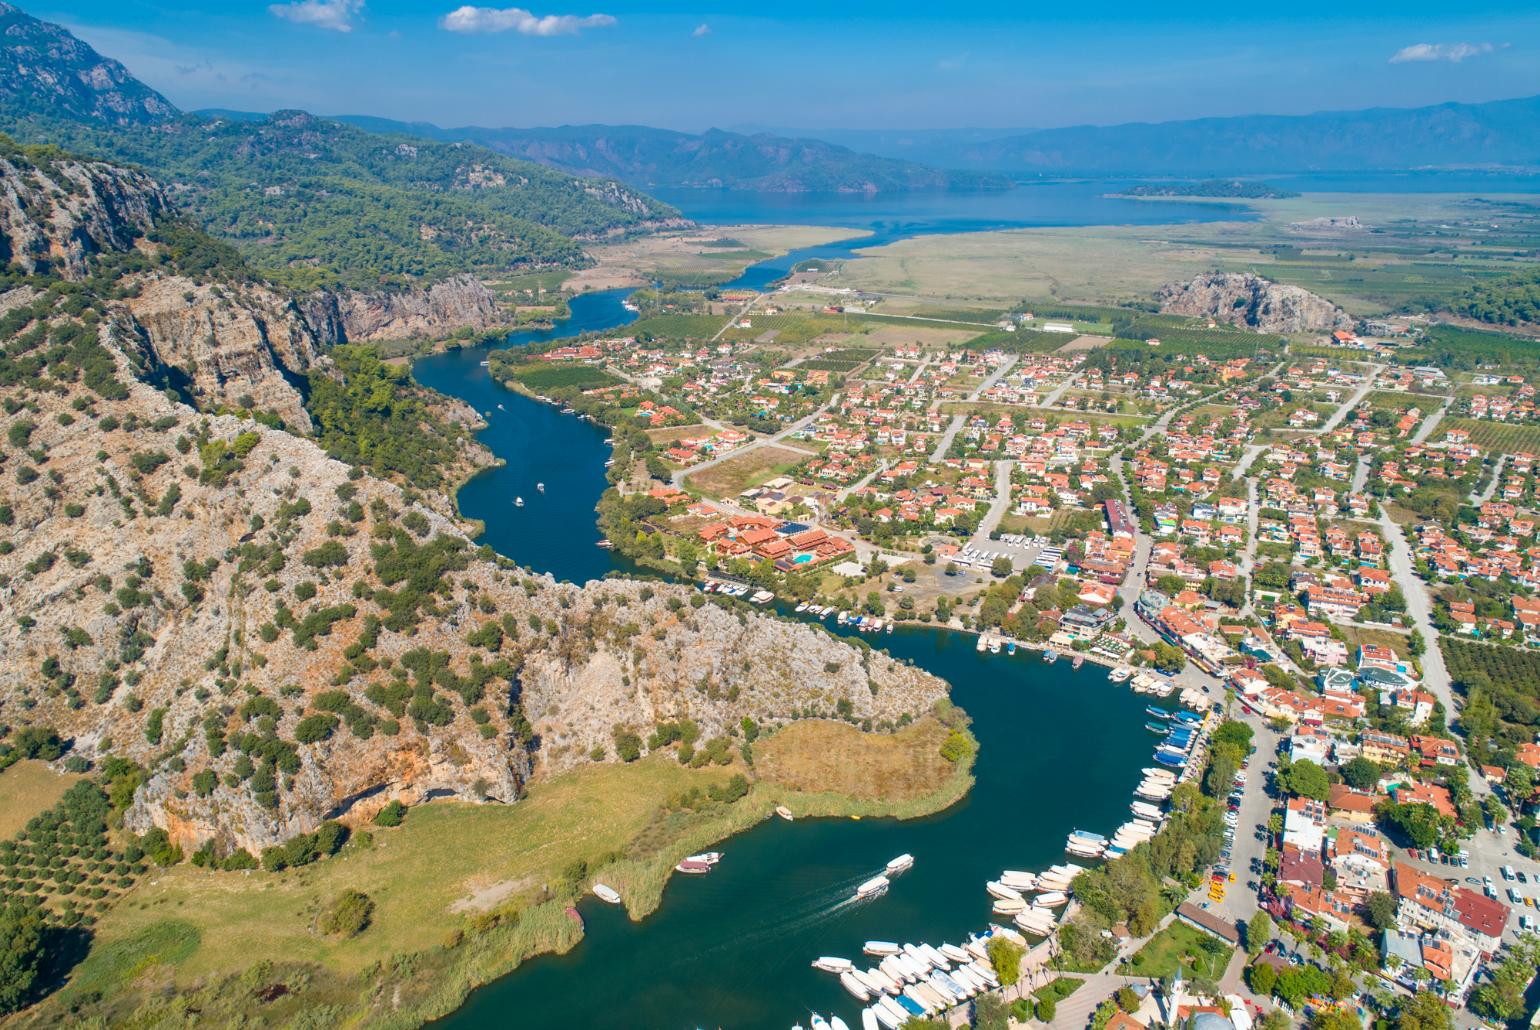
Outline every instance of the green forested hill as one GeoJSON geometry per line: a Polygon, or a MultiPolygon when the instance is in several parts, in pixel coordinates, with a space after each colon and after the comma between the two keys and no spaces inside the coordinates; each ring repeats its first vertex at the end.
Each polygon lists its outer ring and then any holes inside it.
{"type": "Polygon", "coordinates": [[[633,230],[678,212],[620,183],[585,180],[473,146],[378,135],[300,112],[280,112],[256,122],[183,116],[155,127],[102,127],[54,119],[0,117],[0,126],[24,140],[55,142],[77,152],[140,166],[172,186],[173,192],[206,229],[237,244],[254,265],[272,277],[296,285],[336,284],[375,287],[458,272],[581,262],[580,239],[633,230]]]}
{"type": "Polygon", "coordinates": [[[500,271],[518,267],[579,264],[584,258],[577,240],[639,229],[678,212],[613,180],[582,179],[472,144],[379,134],[293,110],[253,120],[183,114],[157,93],[62,28],[0,2],[0,129],[24,143],[54,143],[76,153],[139,166],[172,187],[173,196],[204,228],[235,243],[260,271],[295,286],[335,284],[375,288],[465,271],[500,271]]]}

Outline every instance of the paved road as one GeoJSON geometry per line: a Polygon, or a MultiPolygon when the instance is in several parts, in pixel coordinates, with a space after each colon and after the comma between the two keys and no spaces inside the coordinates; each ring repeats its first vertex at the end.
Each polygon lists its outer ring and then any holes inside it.
{"type": "MultiPolygon", "coordinates": [[[[788,437],[809,426],[832,406],[838,394],[836,393],[820,407],[800,420],[785,427],[773,435],[758,438],[739,447],[697,464],[673,471],[672,482],[676,488],[683,488],[686,477],[727,460],[750,452],[763,446],[780,443],[788,437]]],[[[792,448],[812,456],[816,452],[794,447],[792,448]]]]}
{"type": "MultiPolygon", "coordinates": [[[[1230,865],[1237,880],[1228,886],[1224,900],[1220,902],[1209,902],[1209,910],[1234,923],[1245,923],[1257,910],[1256,892],[1247,888],[1247,880],[1260,879],[1260,864],[1266,850],[1266,841],[1257,839],[1258,830],[1264,831],[1276,802],[1268,795],[1269,777],[1266,767],[1275,757],[1281,736],[1271,730],[1256,716],[1244,715],[1244,719],[1254,730],[1253,742],[1257,750],[1251,761],[1243,793],[1230,865]],[[1252,868],[1253,860],[1259,865],[1257,871],[1252,868]]],[[[1206,884],[1192,900],[1196,905],[1208,900],[1206,884]]]]}
{"type": "Polygon", "coordinates": [[[1366,456],[1360,455],[1357,460],[1353,479],[1350,488],[1351,493],[1362,493],[1366,486],[1370,469],[1370,465],[1366,456]]]}
{"type": "MultiPolygon", "coordinates": [[[[930,459],[933,463],[943,460],[964,423],[964,416],[959,414],[953,416],[952,420],[933,450],[930,459]]],[[[1017,363],[1017,357],[1011,357],[993,371],[972,391],[967,399],[971,401],[976,400],[1008,373],[1017,363]]]]}
{"type": "Polygon", "coordinates": [[[1442,406],[1425,420],[1411,438],[1412,444],[1420,444],[1426,441],[1446,415],[1452,402],[1452,399],[1446,400],[1442,406]]]}
{"type": "Polygon", "coordinates": [[[1245,449],[1241,458],[1232,472],[1232,480],[1238,480],[1247,473],[1252,465],[1259,456],[1270,448],[1270,444],[1259,444],[1248,445],[1245,449]]]}
{"type": "Polygon", "coordinates": [[[1385,367],[1381,364],[1372,364],[1363,383],[1332,415],[1325,423],[1311,432],[1317,434],[1324,434],[1332,432],[1344,421],[1349,413],[1354,409],[1373,391],[1378,377],[1385,367]]]}
{"type": "Polygon", "coordinates": [[[1016,463],[1012,460],[1002,460],[995,463],[995,496],[989,511],[981,521],[972,541],[977,546],[985,547],[991,544],[990,535],[999,525],[1010,506],[1010,485],[1011,475],[1016,463]]]}
{"type": "Polygon", "coordinates": [[[1501,483],[1504,468],[1509,456],[1502,453],[1498,458],[1490,479],[1483,489],[1472,492],[1469,498],[1471,504],[1478,506],[1490,501],[1501,483]]]}

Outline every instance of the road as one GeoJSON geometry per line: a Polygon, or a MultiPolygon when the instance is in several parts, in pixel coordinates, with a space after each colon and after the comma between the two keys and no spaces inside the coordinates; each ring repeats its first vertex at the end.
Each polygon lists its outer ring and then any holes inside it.
{"type": "Polygon", "coordinates": [[[1485,504],[1490,500],[1500,486],[1505,465],[1509,457],[1506,453],[1498,456],[1496,465],[1492,471],[1491,478],[1484,488],[1471,494],[1469,498],[1471,504],[1478,506],[1485,504]]]}
{"type": "Polygon", "coordinates": [[[1244,787],[1229,868],[1237,880],[1228,886],[1223,902],[1208,901],[1206,883],[1191,900],[1197,905],[1207,901],[1209,910],[1230,922],[1244,924],[1257,910],[1256,891],[1247,887],[1248,880],[1260,879],[1262,862],[1266,849],[1265,834],[1268,820],[1275,807],[1275,800],[1268,794],[1270,778],[1266,766],[1274,761],[1281,736],[1266,727],[1258,716],[1244,715],[1244,721],[1253,728],[1256,751],[1246,772],[1247,780],[1244,787]],[[1258,840],[1259,830],[1265,835],[1258,840]]]}
{"type": "Polygon", "coordinates": [[[1339,407],[1325,423],[1310,432],[1323,435],[1333,431],[1344,421],[1349,413],[1354,409],[1373,391],[1378,378],[1385,366],[1381,364],[1371,364],[1363,384],[1339,407]]]}
{"type": "Polygon", "coordinates": [[[1241,458],[1232,472],[1232,481],[1238,480],[1248,472],[1254,461],[1272,445],[1268,444],[1251,444],[1246,447],[1241,458]]]}
{"type": "Polygon", "coordinates": [[[972,541],[977,546],[987,546],[991,543],[990,535],[999,525],[1010,506],[1010,485],[1011,475],[1016,463],[1012,460],[1002,460],[995,463],[996,480],[995,487],[995,497],[989,510],[981,521],[972,541]]]}
{"type": "MultiPolygon", "coordinates": [[[[959,414],[954,416],[930,455],[930,462],[941,462],[964,424],[964,416],[959,414]]],[[[1012,357],[995,368],[968,396],[968,401],[974,401],[1006,375],[1017,363],[1017,357],[1012,357]]]]}
{"type": "MultiPolygon", "coordinates": [[[[682,489],[687,476],[766,445],[777,444],[812,424],[832,406],[838,394],[836,393],[820,407],[805,417],[783,428],[773,435],[757,438],[737,448],[702,462],[674,471],[672,475],[672,482],[675,488],[682,489]]],[[[794,448],[811,456],[817,452],[794,448]]]]}
{"type": "Polygon", "coordinates": [[[1452,398],[1445,401],[1443,405],[1423,422],[1411,439],[1412,444],[1420,444],[1426,441],[1447,413],[1452,402],[1452,398]]]}
{"type": "Polygon", "coordinates": [[[1366,456],[1360,455],[1357,460],[1353,479],[1350,488],[1351,493],[1362,493],[1366,486],[1370,468],[1369,462],[1366,456]]]}

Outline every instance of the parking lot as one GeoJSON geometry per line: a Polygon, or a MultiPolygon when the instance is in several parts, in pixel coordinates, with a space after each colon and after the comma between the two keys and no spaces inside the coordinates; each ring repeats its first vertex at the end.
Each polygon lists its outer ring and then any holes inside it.
{"type": "Polygon", "coordinates": [[[949,560],[968,568],[988,570],[996,558],[1003,557],[1011,560],[1013,572],[1023,572],[1030,569],[1034,572],[1051,570],[1062,557],[1063,549],[1050,543],[1047,538],[1013,534],[1006,534],[997,539],[977,539],[971,542],[949,560]]]}

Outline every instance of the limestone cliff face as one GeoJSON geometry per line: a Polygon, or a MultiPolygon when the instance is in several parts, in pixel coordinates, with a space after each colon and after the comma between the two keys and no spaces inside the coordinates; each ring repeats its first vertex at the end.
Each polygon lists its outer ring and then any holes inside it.
{"type": "Polygon", "coordinates": [[[321,341],[292,301],[262,285],[201,284],[182,276],[153,274],[137,278],[138,292],[124,301],[126,338],[145,358],[178,377],[204,410],[252,408],[274,412],[297,431],[309,432],[312,427],[296,380],[315,363],[322,349],[321,341]]]}
{"type": "Polygon", "coordinates": [[[170,204],[161,188],[146,176],[99,162],[58,159],[34,163],[0,149],[0,264],[12,263],[28,274],[51,272],[69,279],[84,278],[90,255],[128,249],[170,211],[170,204]]]}
{"type": "Polygon", "coordinates": [[[1168,284],[1157,291],[1156,298],[1163,313],[1199,316],[1264,332],[1286,333],[1336,329],[1350,326],[1352,320],[1343,310],[1328,300],[1296,286],[1282,285],[1251,273],[1230,273],[1210,272],[1188,281],[1168,284]]]}
{"type": "Polygon", "coordinates": [[[305,300],[303,307],[306,319],[326,343],[365,342],[390,339],[443,337],[462,327],[483,332],[512,321],[483,283],[469,275],[460,275],[424,289],[396,292],[368,292],[356,291],[322,292],[305,300]]]}

